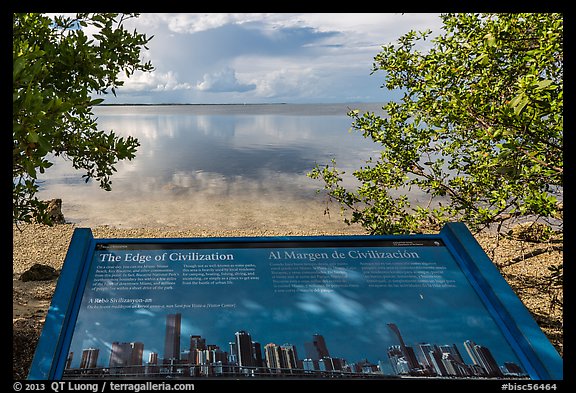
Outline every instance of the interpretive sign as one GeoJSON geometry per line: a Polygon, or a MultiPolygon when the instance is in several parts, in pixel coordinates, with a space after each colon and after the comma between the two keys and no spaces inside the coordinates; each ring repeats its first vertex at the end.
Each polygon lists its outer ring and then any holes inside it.
{"type": "Polygon", "coordinates": [[[134,239],[97,239],[88,228],[75,229],[30,371],[29,379],[132,378],[158,379],[175,378],[205,379],[248,378],[377,379],[425,378],[562,380],[562,359],[463,223],[450,223],[435,235],[134,239]]]}

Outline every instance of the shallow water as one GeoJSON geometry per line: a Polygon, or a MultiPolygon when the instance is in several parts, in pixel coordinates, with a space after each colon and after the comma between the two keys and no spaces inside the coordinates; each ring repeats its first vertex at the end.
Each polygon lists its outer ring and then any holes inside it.
{"type": "Polygon", "coordinates": [[[81,177],[83,173],[72,168],[70,163],[59,157],[43,177],[39,199],[62,198],[65,219],[80,226],[106,225],[120,227],[160,226],[237,229],[255,228],[294,231],[309,229],[351,230],[341,219],[338,206],[332,205],[330,216],[324,214],[327,198],[320,190],[322,183],[305,176],[317,164],[329,164],[332,158],[336,160],[338,168],[346,172],[345,185],[355,184],[351,173],[377,151],[377,145],[356,132],[349,132],[352,121],[346,114],[349,109],[358,109],[381,113],[381,104],[343,104],[309,105],[274,104],[264,105],[101,106],[94,109],[100,129],[111,130],[121,136],[133,135],[141,142],[135,160],[118,163],[112,179],[112,192],[105,192],[93,181],[85,183],[81,177]]]}

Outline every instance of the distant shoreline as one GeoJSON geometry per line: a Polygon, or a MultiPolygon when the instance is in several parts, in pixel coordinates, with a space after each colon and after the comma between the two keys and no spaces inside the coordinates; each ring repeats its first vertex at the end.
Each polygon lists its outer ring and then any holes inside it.
{"type": "Polygon", "coordinates": [[[241,106],[258,105],[284,105],[288,103],[279,102],[281,103],[228,103],[224,104],[210,103],[118,103],[120,104],[113,103],[105,104],[103,103],[95,106],[201,106],[216,105],[220,106],[231,105],[241,106]]]}
{"type": "Polygon", "coordinates": [[[102,106],[261,106],[284,105],[306,106],[311,105],[350,105],[354,104],[377,105],[383,105],[383,102],[338,102],[334,103],[330,102],[326,103],[298,103],[276,102],[271,103],[102,103],[94,106],[102,106]]]}

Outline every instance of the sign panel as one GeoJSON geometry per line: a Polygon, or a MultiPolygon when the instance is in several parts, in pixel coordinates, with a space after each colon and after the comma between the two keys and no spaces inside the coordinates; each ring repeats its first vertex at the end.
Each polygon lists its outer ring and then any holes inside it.
{"type": "Polygon", "coordinates": [[[476,379],[562,379],[562,359],[463,224],[449,224],[437,235],[155,239],[94,239],[89,229],[76,229],[36,353],[29,379],[135,378],[158,379],[177,378],[198,379],[257,378],[368,379],[437,378],[476,379]]]}

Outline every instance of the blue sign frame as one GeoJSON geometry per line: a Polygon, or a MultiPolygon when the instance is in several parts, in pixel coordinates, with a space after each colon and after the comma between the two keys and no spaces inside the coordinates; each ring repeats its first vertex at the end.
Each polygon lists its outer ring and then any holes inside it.
{"type": "Polygon", "coordinates": [[[78,228],[74,231],[27,379],[48,380],[87,378],[195,378],[258,377],[327,379],[333,376],[376,379],[427,378],[563,380],[563,360],[518,297],[463,223],[447,223],[438,234],[394,236],[367,235],[197,238],[138,238],[112,239],[94,238],[89,228],[78,228]],[[191,345],[180,336],[188,332],[191,345]]]}

